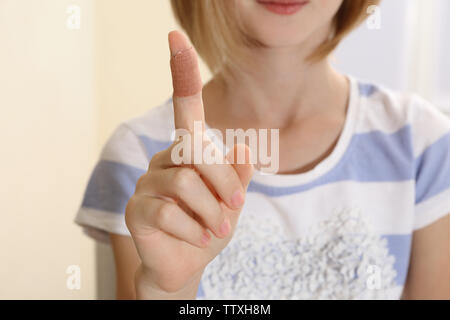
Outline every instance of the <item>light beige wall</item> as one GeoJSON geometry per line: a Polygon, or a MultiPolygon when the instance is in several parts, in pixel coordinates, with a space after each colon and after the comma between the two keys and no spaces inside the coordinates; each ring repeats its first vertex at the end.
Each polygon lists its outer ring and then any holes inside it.
{"type": "MultiPolygon", "coordinates": [[[[94,244],[72,223],[88,178],[104,142],[118,123],[161,103],[171,95],[171,87],[167,33],[176,26],[167,0],[0,0],[0,106],[2,113],[0,120],[0,143],[1,149],[0,184],[2,223],[0,234],[0,299],[11,298],[37,299],[57,298],[66,299],[79,298],[90,299],[96,297],[95,255],[94,244]],[[78,264],[81,268],[81,291],[71,291],[66,288],[66,267],[78,264]],[[66,26],[68,6],[74,4],[81,7],[81,30],[69,30],[66,26]]],[[[209,75],[202,64],[204,79],[209,75]]]]}
{"type": "Polygon", "coordinates": [[[0,0],[0,105],[1,109],[0,128],[1,161],[0,172],[0,184],[2,225],[0,233],[0,298],[62,298],[92,298],[95,294],[93,243],[80,235],[80,231],[72,222],[88,174],[98,150],[97,111],[94,105],[91,6],[91,0],[76,1],[82,7],[83,21],[81,30],[72,31],[66,28],[66,8],[74,1],[58,0],[0,0]],[[81,266],[82,283],[81,290],[71,291],[66,288],[66,268],[72,264],[81,266]]]}
{"type": "MultiPolygon", "coordinates": [[[[172,15],[169,0],[96,0],[96,43],[97,69],[99,76],[99,100],[102,117],[101,122],[101,140],[105,139],[117,125],[121,121],[136,115],[140,115],[148,109],[164,102],[172,94],[169,61],[169,52],[167,38],[168,32],[178,27],[177,26],[172,15]]],[[[201,64],[202,75],[204,80],[208,80],[209,74],[205,65],[201,64]]]]}

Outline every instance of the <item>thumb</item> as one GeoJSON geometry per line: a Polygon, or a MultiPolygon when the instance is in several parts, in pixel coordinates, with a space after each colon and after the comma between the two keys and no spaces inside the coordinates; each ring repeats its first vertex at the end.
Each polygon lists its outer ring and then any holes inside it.
{"type": "Polygon", "coordinates": [[[243,188],[246,190],[248,186],[253,175],[253,169],[254,171],[253,165],[251,162],[251,152],[248,146],[244,144],[238,144],[233,147],[233,149],[229,151],[226,157],[227,159],[232,165],[239,177],[241,181],[243,188]]]}

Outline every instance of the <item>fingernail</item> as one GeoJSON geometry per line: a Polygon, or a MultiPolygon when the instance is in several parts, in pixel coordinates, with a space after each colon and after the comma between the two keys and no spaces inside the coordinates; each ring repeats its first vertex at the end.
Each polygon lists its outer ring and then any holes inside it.
{"type": "Polygon", "coordinates": [[[230,228],[230,224],[227,218],[226,218],[224,222],[222,224],[219,231],[220,231],[220,233],[224,236],[226,236],[229,232],[230,228]]]}
{"type": "Polygon", "coordinates": [[[209,233],[206,231],[204,231],[202,237],[201,241],[203,245],[207,246],[208,245],[211,238],[209,233]]]}
{"type": "Polygon", "coordinates": [[[231,199],[231,202],[234,208],[239,208],[243,205],[244,201],[244,197],[241,191],[240,190],[236,190],[231,199]]]}

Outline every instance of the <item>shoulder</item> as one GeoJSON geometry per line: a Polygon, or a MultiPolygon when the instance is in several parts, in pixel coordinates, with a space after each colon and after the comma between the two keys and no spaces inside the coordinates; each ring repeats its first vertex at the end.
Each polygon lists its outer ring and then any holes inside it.
{"type": "Polygon", "coordinates": [[[123,125],[127,127],[135,134],[139,137],[144,137],[155,140],[162,141],[170,141],[174,125],[174,120],[172,99],[168,99],[164,103],[150,109],[142,115],[136,117],[124,122],[123,125]]]}
{"type": "Polygon", "coordinates": [[[158,106],[152,108],[140,116],[122,122],[114,131],[106,143],[103,149],[101,158],[117,162],[126,162],[138,167],[147,168],[149,159],[156,153],[165,149],[170,146],[172,140],[171,137],[174,126],[172,100],[170,99],[158,106]]]}
{"type": "Polygon", "coordinates": [[[416,94],[395,91],[379,85],[358,80],[358,101],[359,109],[357,129],[357,136],[363,138],[358,140],[362,142],[358,145],[362,151],[372,156],[378,164],[383,163],[383,169],[390,168],[391,176],[397,176],[403,180],[414,181],[414,198],[415,202],[414,221],[414,230],[424,227],[446,215],[450,210],[450,118],[430,102],[416,94]]]}
{"type": "Polygon", "coordinates": [[[359,133],[378,132],[387,135],[401,135],[409,140],[412,149],[411,151],[415,158],[436,142],[445,137],[450,133],[450,117],[441,111],[429,101],[414,93],[397,91],[391,89],[378,84],[372,83],[367,81],[357,80],[359,95],[360,114],[356,130],[359,133]]]}

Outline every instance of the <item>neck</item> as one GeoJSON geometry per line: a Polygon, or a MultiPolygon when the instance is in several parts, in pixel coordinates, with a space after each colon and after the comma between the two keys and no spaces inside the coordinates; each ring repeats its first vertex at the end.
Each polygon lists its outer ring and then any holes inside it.
{"type": "MultiPolygon", "coordinates": [[[[253,63],[238,71],[233,72],[232,76],[226,78],[216,77],[205,86],[204,93],[206,120],[214,124],[229,119],[228,127],[233,123],[243,124],[247,123],[267,128],[284,128],[295,122],[319,113],[330,112],[345,112],[345,103],[348,91],[348,83],[344,76],[335,71],[326,59],[313,63],[306,60],[311,50],[304,46],[298,47],[268,48],[255,48],[251,51],[253,63]],[[337,106],[342,107],[341,111],[337,106]]],[[[317,43],[311,43],[311,48],[316,47],[317,43]]]]}

